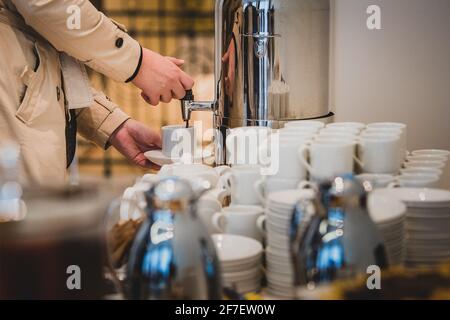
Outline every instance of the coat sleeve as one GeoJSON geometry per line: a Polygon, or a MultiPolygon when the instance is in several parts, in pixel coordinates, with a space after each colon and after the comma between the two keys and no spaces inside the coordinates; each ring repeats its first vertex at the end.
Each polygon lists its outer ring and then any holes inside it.
{"type": "Polygon", "coordinates": [[[80,135],[105,149],[109,148],[109,137],[126,121],[131,118],[119,108],[118,105],[111,101],[101,92],[92,89],[94,96],[94,105],[88,108],[80,109],[76,110],[78,131],[80,135]]]}
{"type": "Polygon", "coordinates": [[[124,27],[112,21],[94,7],[90,1],[86,0],[11,0],[17,10],[23,17],[26,23],[48,40],[57,50],[65,52],[84,63],[93,69],[117,81],[122,82],[130,81],[137,74],[142,58],[142,49],[138,42],[128,35],[124,27]]]}

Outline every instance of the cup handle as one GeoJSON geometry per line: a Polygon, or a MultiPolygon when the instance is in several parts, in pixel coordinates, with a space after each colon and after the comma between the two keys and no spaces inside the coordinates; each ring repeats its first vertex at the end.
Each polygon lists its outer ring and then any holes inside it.
{"type": "Polygon", "coordinates": [[[256,222],[257,227],[261,234],[264,236],[266,235],[266,223],[267,217],[264,213],[264,215],[259,216],[256,222]]]}
{"type": "Polygon", "coordinates": [[[306,151],[307,153],[310,149],[310,147],[306,145],[302,145],[298,150],[298,153],[299,159],[301,162],[305,167],[310,174],[312,171],[312,167],[308,162],[306,156],[306,151]]]}
{"type": "Polygon", "coordinates": [[[226,216],[224,213],[220,212],[216,212],[212,217],[212,225],[222,233],[226,232],[225,231],[227,220],[226,221],[226,216]]]}
{"type": "Polygon", "coordinates": [[[231,194],[230,190],[221,188],[217,188],[210,191],[211,196],[212,196],[221,203],[223,202],[225,198],[231,195],[231,194]]]}
{"type": "MultiPolygon", "coordinates": [[[[356,154],[355,155],[354,153],[353,158],[354,160],[358,166],[362,169],[364,168],[364,162],[360,159],[358,158],[356,154]]],[[[363,146],[363,144],[362,143],[358,141],[356,144],[356,148],[355,153],[356,153],[358,149],[362,150],[363,146]]]]}
{"type": "Polygon", "coordinates": [[[312,190],[318,191],[318,188],[316,184],[312,182],[304,180],[305,181],[301,181],[298,185],[297,188],[301,190],[306,189],[314,189],[312,190]]]}
{"type": "Polygon", "coordinates": [[[263,179],[261,179],[254,183],[254,188],[262,204],[265,205],[266,200],[265,197],[265,189],[264,184],[265,186],[265,180],[263,179]]]}
{"type": "Polygon", "coordinates": [[[393,181],[395,182],[390,182],[392,183],[388,184],[387,188],[389,189],[400,188],[401,186],[398,181],[393,181]]]}
{"type": "Polygon", "coordinates": [[[142,178],[138,179],[138,183],[146,183],[153,184],[157,182],[158,182],[159,178],[158,175],[152,174],[145,174],[142,178]]]}
{"type": "Polygon", "coordinates": [[[232,175],[232,173],[230,172],[225,172],[219,179],[217,186],[218,189],[231,191],[232,175]]]}
{"type": "Polygon", "coordinates": [[[138,204],[137,194],[135,189],[133,188],[127,188],[124,192],[121,199],[120,204],[119,211],[120,209],[120,220],[122,221],[126,221],[131,220],[133,215],[131,211],[133,211],[134,212],[136,208],[136,204],[138,204]]]}

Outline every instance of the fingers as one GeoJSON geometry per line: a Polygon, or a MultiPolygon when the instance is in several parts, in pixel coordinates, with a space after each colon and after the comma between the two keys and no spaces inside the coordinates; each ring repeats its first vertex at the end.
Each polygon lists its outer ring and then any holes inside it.
{"type": "Polygon", "coordinates": [[[151,97],[147,96],[143,91],[141,94],[141,97],[149,104],[153,106],[155,106],[158,104],[154,104],[150,98],[151,97]]]}
{"type": "Polygon", "coordinates": [[[161,168],[160,166],[151,162],[143,153],[138,153],[132,160],[131,158],[131,162],[143,168],[146,168],[154,170],[160,170],[161,168]]]}
{"type": "Polygon", "coordinates": [[[149,161],[147,161],[151,164],[148,166],[147,167],[147,168],[151,168],[150,169],[155,171],[159,171],[161,168],[160,166],[149,161]]]}
{"type": "Polygon", "coordinates": [[[192,89],[194,85],[194,81],[193,78],[186,74],[187,73],[182,72],[180,77],[180,81],[185,90],[190,90],[192,89]]]}
{"type": "Polygon", "coordinates": [[[185,60],[180,59],[172,57],[168,57],[170,56],[166,57],[166,58],[179,67],[183,66],[185,62],[185,60]]]}
{"type": "Polygon", "coordinates": [[[172,99],[172,93],[173,92],[169,91],[164,93],[161,95],[161,101],[165,103],[169,103],[172,99]]]}
{"type": "MultiPolygon", "coordinates": [[[[185,91],[188,90],[192,89],[194,85],[194,80],[182,70],[181,69],[180,79],[179,79],[184,89],[184,91],[182,94],[180,89],[175,87],[177,86],[176,85],[172,88],[172,92],[176,95],[173,96],[178,99],[182,99],[185,95],[185,91]]],[[[175,58],[173,57],[167,57],[169,60],[179,67],[183,66],[185,62],[184,60],[175,58]]]]}
{"type": "Polygon", "coordinates": [[[172,89],[172,94],[173,98],[179,99],[179,100],[183,99],[186,95],[186,91],[181,83],[182,82],[177,82],[172,89]]]}
{"type": "Polygon", "coordinates": [[[158,97],[154,96],[150,97],[143,92],[141,92],[141,97],[149,104],[153,106],[157,106],[158,105],[160,101],[160,97],[158,97]]]}
{"type": "Polygon", "coordinates": [[[186,94],[186,90],[184,88],[181,84],[182,83],[177,83],[171,91],[164,94],[159,98],[161,99],[150,99],[146,94],[142,92],[141,96],[146,102],[147,103],[153,106],[157,106],[159,103],[161,101],[165,103],[170,103],[173,98],[180,100],[184,98],[186,94]]]}
{"type": "Polygon", "coordinates": [[[141,167],[146,168],[150,168],[152,164],[151,163],[144,155],[145,154],[139,153],[141,154],[137,154],[132,160],[133,163],[141,167]]]}
{"type": "Polygon", "coordinates": [[[150,104],[150,100],[148,96],[143,92],[141,92],[141,97],[149,104],[150,104]]]}

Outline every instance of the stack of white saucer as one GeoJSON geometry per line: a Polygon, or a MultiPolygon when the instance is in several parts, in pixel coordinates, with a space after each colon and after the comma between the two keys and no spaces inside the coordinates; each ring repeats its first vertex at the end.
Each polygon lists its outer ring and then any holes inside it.
{"type": "Polygon", "coordinates": [[[297,202],[303,198],[313,198],[315,193],[311,190],[289,190],[285,191],[275,192],[268,195],[266,207],[266,214],[267,218],[266,225],[268,246],[266,250],[266,274],[268,282],[268,293],[274,296],[286,298],[293,298],[295,295],[293,266],[291,260],[289,246],[289,227],[294,208],[297,202]]]}
{"type": "Polygon", "coordinates": [[[384,192],[389,193],[397,197],[407,205],[406,232],[406,247],[405,264],[411,267],[434,266],[440,263],[450,260],[450,192],[445,190],[437,189],[429,189],[401,188],[397,189],[385,190],[384,192]]]}
{"type": "Polygon", "coordinates": [[[396,197],[385,194],[376,193],[376,191],[370,194],[368,205],[370,216],[377,226],[383,239],[387,253],[389,265],[402,265],[404,258],[405,234],[406,206],[399,200],[396,197]]]}
{"type": "Polygon", "coordinates": [[[233,289],[240,294],[260,291],[263,274],[262,267],[262,263],[263,249],[261,244],[256,240],[242,236],[226,234],[214,234],[212,238],[216,248],[221,267],[223,286],[227,288],[233,289]]]}

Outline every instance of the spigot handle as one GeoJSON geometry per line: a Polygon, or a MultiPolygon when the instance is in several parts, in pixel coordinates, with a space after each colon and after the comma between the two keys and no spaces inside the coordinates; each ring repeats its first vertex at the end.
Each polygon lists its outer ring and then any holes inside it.
{"type": "Polygon", "coordinates": [[[187,90],[186,93],[185,97],[180,100],[184,101],[194,101],[194,97],[193,92],[192,90],[187,90]]]}
{"type": "Polygon", "coordinates": [[[182,117],[186,124],[186,128],[189,128],[189,123],[191,110],[190,109],[190,103],[195,100],[194,99],[193,91],[191,90],[187,90],[186,93],[185,97],[181,99],[182,117]]]}

